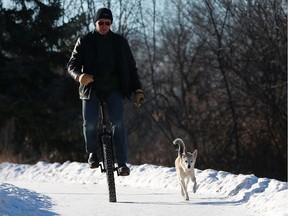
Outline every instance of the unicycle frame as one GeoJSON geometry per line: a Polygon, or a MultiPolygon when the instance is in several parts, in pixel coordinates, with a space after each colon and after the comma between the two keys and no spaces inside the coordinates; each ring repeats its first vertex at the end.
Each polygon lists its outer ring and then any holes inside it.
{"type": "Polygon", "coordinates": [[[98,133],[99,139],[99,143],[102,149],[102,163],[100,163],[101,172],[106,174],[107,181],[109,194],[109,202],[117,202],[116,195],[116,189],[115,184],[114,171],[118,172],[117,171],[117,167],[116,169],[114,160],[113,143],[113,129],[112,124],[109,119],[106,103],[105,104],[104,98],[98,98],[100,99],[99,114],[99,135],[98,133]]]}

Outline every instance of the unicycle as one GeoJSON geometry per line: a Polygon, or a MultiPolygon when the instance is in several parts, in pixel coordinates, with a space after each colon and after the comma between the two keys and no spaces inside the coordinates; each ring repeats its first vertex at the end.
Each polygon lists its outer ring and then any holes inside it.
{"type": "Polygon", "coordinates": [[[117,168],[118,167],[115,167],[114,157],[113,146],[113,129],[112,124],[109,119],[108,114],[107,107],[103,97],[99,97],[100,102],[99,119],[99,127],[98,125],[99,133],[99,143],[102,149],[102,163],[100,163],[101,172],[106,174],[107,181],[109,194],[109,202],[115,202],[117,201],[116,196],[116,189],[115,184],[114,171],[116,171],[118,175],[117,168]]]}

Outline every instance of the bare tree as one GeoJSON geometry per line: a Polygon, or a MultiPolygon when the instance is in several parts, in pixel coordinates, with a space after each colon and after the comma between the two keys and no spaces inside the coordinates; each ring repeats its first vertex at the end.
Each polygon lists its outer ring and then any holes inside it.
{"type": "MultiPolygon", "coordinates": [[[[219,80],[225,84],[227,98],[223,97],[225,95],[219,95],[218,104],[221,98],[228,103],[232,114],[233,126],[230,133],[229,123],[232,120],[227,119],[223,129],[231,134],[236,144],[236,154],[238,161],[231,158],[239,166],[235,168],[250,170],[257,166],[253,161],[247,159],[247,157],[254,157],[260,152],[264,155],[270,148],[271,157],[269,164],[273,163],[278,166],[284,166],[287,157],[285,153],[287,148],[285,144],[287,141],[286,131],[287,113],[286,115],[287,101],[287,51],[285,47],[287,47],[287,16],[284,9],[285,5],[284,1],[273,0],[261,1],[212,1],[206,0],[204,6],[194,4],[190,14],[190,18],[198,31],[198,35],[207,40],[206,46],[210,53],[207,58],[211,58],[215,60],[211,65],[213,70],[222,74],[223,79],[219,80]]],[[[267,162],[267,157],[264,157],[266,161],[259,159],[262,164],[267,162]]],[[[224,114],[220,119],[223,123],[224,114]]],[[[224,148],[221,152],[225,152],[224,148]]]]}
{"type": "MultiPolygon", "coordinates": [[[[242,94],[252,102],[254,106],[250,108],[254,114],[253,122],[249,122],[254,126],[250,130],[254,131],[258,150],[264,154],[268,151],[272,153],[270,157],[276,166],[284,168],[287,157],[287,66],[287,14],[284,8],[287,7],[287,2],[279,0],[267,0],[263,1],[256,1],[240,2],[237,6],[238,11],[233,11],[233,17],[238,21],[232,34],[236,36],[237,43],[231,56],[235,60],[232,62],[242,62],[234,67],[234,71],[242,81],[242,94]]],[[[266,161],[260,159],[261,162],[266,163],[266,161]]],[[[241,88],[238,84],[236,88],[241,88]]]]}
{"type": "Polygon", "coordinates": [[[209,17],[209,24],[210,22],[212,27],[210,31],[213,41],[211,45],[212,50],[216,57],[218,65],[219,71],[221,72],[223,79],[227,95],[227,101],[229,105],[231,112],[231,117],[233,121],[232,130],[227,134],[230,139],[230,145],[235,145],[235,161],[238,165],[239,155],[239,149],[238,120],[235,105],[235,100],[232,95],[231,91],[230,80],[228,80],[227,70],[226,63],[227,55],[229,55],[229,49],[227,49],[227,44],[225,44],[226,40],[225,36],[227,36],[227,32],[229,27],[228,25],[229,23],[228,16],[230,12],[232,1],[219,1],[217,5],[217,3],[212,4],[212,1],[208,0],[205,0],[205,4],[209,17]]]}

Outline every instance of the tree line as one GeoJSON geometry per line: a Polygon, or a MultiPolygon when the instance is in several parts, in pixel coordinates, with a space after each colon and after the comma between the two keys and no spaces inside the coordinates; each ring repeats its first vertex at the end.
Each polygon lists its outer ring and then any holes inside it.
{"type": "Polygon", "coordinates": [[[145,0],[98,1],[54,0],[11,0],[9,6],[0,1],[0,51],[0,161],[9,161],[23,163],[33,163],[39,160],[56,161],[62,162],[68,160],[86,161],[82,131],[81,102],[78,98],[78,85],[67,75],[66,65],[76,40],[81,35],[94,29],[93,20],[96,9],[103,6],[111,8],[114,18],[112,29],[128,39],[137,62],[146,98],[145,105],[157,123],[151,120],[143,108],[134,108],[132,102],[126,101],[126,119],[129,141],[129,162],[133,164],[151,163],[172,166],[177,154],[168,141],[178,137],[183,139],[190,151],[197,148],[199,152],[196,167],[200,169],[219,169],[237,173],[253,173],[260,176],[287,180],[287,2],[280,0],[206,0],[200,1],[178,0],[145,0]],[[165,130],[166,134],[162,133],[157,124],[165,130]]]}

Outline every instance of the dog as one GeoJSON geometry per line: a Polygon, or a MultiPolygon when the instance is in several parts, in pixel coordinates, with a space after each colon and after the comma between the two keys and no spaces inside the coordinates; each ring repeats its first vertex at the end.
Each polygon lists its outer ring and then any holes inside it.
{"type": "Polygon", "coordinates": [[[193,188],[193,192],[195,193],[196,192],[197,184],[194,169],[195,164],[198,152],[197,148],[193,153],[188,152],[186,149],[184,142],[179,138],[178,138],[173,141],[173,145],[178,145],[178,156],[175,160],[175,166],[177,174],[181,188],[181,194],[187,202],[189,199],[189,197],[187,189],[188,184],[190,180],[194,183],[193,188]]]}

